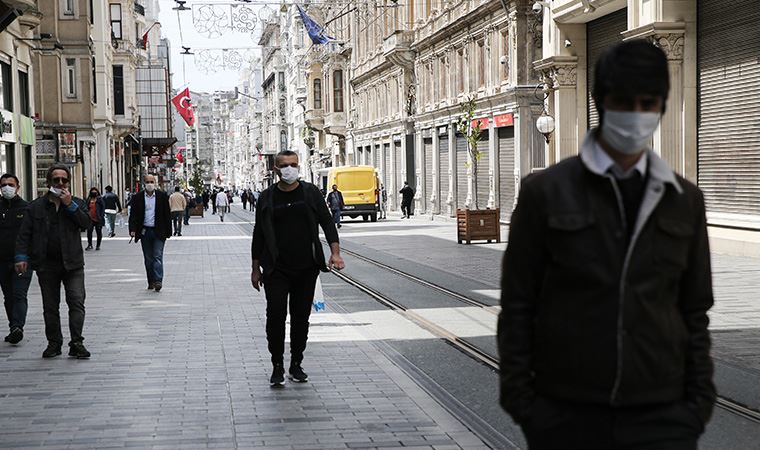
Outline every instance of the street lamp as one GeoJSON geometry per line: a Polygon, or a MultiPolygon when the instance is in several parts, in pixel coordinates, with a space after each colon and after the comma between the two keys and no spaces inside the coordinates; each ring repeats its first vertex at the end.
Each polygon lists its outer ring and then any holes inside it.
{"type": "Polygon", "coordinates": [[[544,135],[547,144],[549,143],[550,135],[555,129],[555,121],[553,117],[547,114],[545,109],[536,121],[536,127],[540,133],[544,135]]]}

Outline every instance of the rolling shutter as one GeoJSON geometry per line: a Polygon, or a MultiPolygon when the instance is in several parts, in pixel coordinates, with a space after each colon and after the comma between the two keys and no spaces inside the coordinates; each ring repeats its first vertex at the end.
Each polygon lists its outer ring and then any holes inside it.
{"type": "Polygon", "coordinates": [[[448,197],[449,187],[449,179],[448,175],[449,161],[449,143],[448,134],[439,136],[439,145],[438,149],[439,153],[439,165],[438,169],[439,185],[439,193],[438,197],[439,199],[440,211],[443,212],[446,210],[446,201],[448,197]]]}
{"type": "Polygon", "coordinates": [[[588,125],[589,129],[598,125],[598,114],[592,97],[594,78],[594,68],[597,60],[606,49],[622,41],[624,37],[620,34],[627,30],[627,8],[622,9],[587,23],[587,95],[588,125]]]}
{"type": "Polygon", "coordinates": [[[510,221],[512,210],[514,203],[515,190],[514,175],[514,127],[503,127],[498,129],[498,154],[499,162],[498,166],[500,181],[499,200],[499,204],[501,220],[510,221]]]}
{"type": "MultiPolygon", "coordinates": [[[[483,209],[487,206],[490,192],[489,179],[489,165],[490,161],[489,142],[489,129],[484,129],[477,144],[477,149],[480,154],[480,158],[478,164],[478,178],[477,183],[478,201],[477,205],[479,209],[483,209]]],[[[473,203],[473,209],[475,206],[473,203]]]]}
{"type": "Polygon", "coordinates": [[[400,205],[401,199],[399,192],[401,189],[404,180],[402,179],[401,168],[404,163],[405,165],[405,155],[403,155],[401,142],[394,142],[394,155],[395,161],[393,170],[396,175],[395,184],[393,192],[394,198],[398,199],[396,203],[397,209],[400,209],[400,205]]]}
{"type": "Polygon", "coordinates": [[[428,213],[433,211],[431,200],[430,199],[433,189],[433,143],[432,138],[425,138],[423,142],[423,149],[424,153],[423,155],[425,167],[425,172],[424,176],[425,182],[425,189],[423,199],[423,207],[428,213]]]}
{"type": "Polygon", "coordinates": [[[698,153],[698,183],[705,195],[708,212],[731,213],[760,216],[760,38],[760,11],[755,0],[702,0],[698,6],[698,64],[699,86],[698,153]]]}
{"type": "Polygon", "coordinates": [[[467,196],[467,165],[468,155],[466,138],[457,132],[456,137],[456,171],[457,175],[456,204],[456,209],[464,209],[467,196]]]}
{"type": "Polygon", "coordinates": [[[391,157],[390,144],[386,143],[382,145],[384,149],[383,174],[383,183],[386,189],[388,195],[393,194],[390,191],[392,187],[390,186],[392,166],[391,165],[391,157]]]}

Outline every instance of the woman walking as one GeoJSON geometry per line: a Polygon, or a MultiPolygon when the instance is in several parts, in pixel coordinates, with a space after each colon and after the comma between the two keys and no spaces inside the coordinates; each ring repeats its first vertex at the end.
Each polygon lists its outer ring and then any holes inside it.
{"type": "Polygon", "coordinates": [[[87,202],[90,221],[87,231],[88,245],[85,250],[92,250],[93,248],[92,243],[93,229],[95,229],[97,236],[96,250],[100,250],[102,239],[102,229],[105,223],[105,204],[97,188],[91,188],[87,202]]]}

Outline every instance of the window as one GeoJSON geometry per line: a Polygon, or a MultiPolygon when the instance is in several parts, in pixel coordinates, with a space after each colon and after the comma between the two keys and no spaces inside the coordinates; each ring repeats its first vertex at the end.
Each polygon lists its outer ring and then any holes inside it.
{"type": "Polygon", "coordinates": [[[28,75],[26,72],[18,71],[19,87],[20,109],[20,114],[27,116],[31,116],[29,86],[28,75]]]}
{"type": "Polygon", "coordinates": [[[464,64],[464,55],[463,50],[457,50],[457,75],[456,73],[457,80],[457,93],[459,94],[464,93],[464,81],[465,77],[464,64]]]}
{"type": "Polygon", "coordinates": [[[63,15],[69,16],[73,16],[75,13],[74,4],[75,6],[75,0],[63,0],[63,5],[62,9],[63,15]]]}
{"type": "Polygon", "coordinates": [[[66,98],[77,98],[77,90],[76,67],[76,58],[65,58],[65,86],[64,90],[66,98]]]}
{"type": "Polygon", "coordinates": [[[97,104],[97,89],[96,66],[96,62],[95,57],[92,57],[91,63],[92,67],[91,66],[92,76],[91,80],[92,86],[92,99],[93,103],[97,104]]]}
{"type": "Polygon", "coordinates": [[[280,151],[288,150],[287,149],[287,134],[285,130],[281,130],[280,135],[280,151]]]}
{"type": "Polygon", "coordinates": [[[313,84],[313,101],[314,109],[322,109],[322,88],[321,79],[314,79],[313,84]]]}
{"type": "Polygon", "coordinates": [[[280,91],[284,92],[286,91],[285,80],[285,76],[284,72],[278,72],[278,87],[280,91]]]}
{"type": "Polygon", "coordinates": [[[500,68],[500,81],[507,81],[509,77],[509,47],[508,30],[501,31],[501,58],[499,62],[500,68]]]}
{"type": "Polygon", "coordinates": [[[448,98],[448,85],[447,80],[448,72],[446,66],[446,61],[445,57],[441,57],[439,61],[439,83],[440,83],[439,87],[440,91],[439,96],[442,101],[448,98]]]}
{"type": "Polygon", "coordinates": [[[2,89],[0,89],[2,93],[2,102],[0,106],[7,111],[13,111],[13,97],[12,74],[11,65],[0,61],[0,72],[2,79],[2,89]]]}
{"type": "Polygon", "coordinates": [[[94,24],[94,9],[93,0],[89,0],[89,12],[90,24],[94,24]]]}
{"type": "Polygon", "coordinates": [[[124,98],[124,85],[123,66],[119,65],[113,65],[113,83],[114,105],[114,115],[124,115],[125,111],[124,98]]]}
{"type": "Polygon", "coordinates": [[[485,50],[484,41],[479,41],[476,48],[477,52],[476,59],[477,57],[477,87],[482,89],[485,85],[485,69],[486,65],[485,54],[485,50]]]}
{"type": "Polygon", "coordinates": [[[333,72],[333,99],[334,112],[343,112],[344,109],[343,104],[343,75],[342,70],[337,70],[333,72]]]}
{"type": "Polygon", "coordinates": [[[121,4],[111,4],[110,6],[111,24],[112,34],[114,38],[118,39],[122,39],[122,25],[121,4]]]}

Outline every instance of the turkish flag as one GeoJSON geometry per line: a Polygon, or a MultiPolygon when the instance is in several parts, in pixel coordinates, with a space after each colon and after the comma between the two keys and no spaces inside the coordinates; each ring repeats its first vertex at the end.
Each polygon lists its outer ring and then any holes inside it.
{"type": "Polygon", "coordinates": [[[194,112],[191,105],[189,86],[176,95],[172,100],[172,102],[181,116],[182,116],[188,126],[194,126],[195,120],[194,112]]]}

